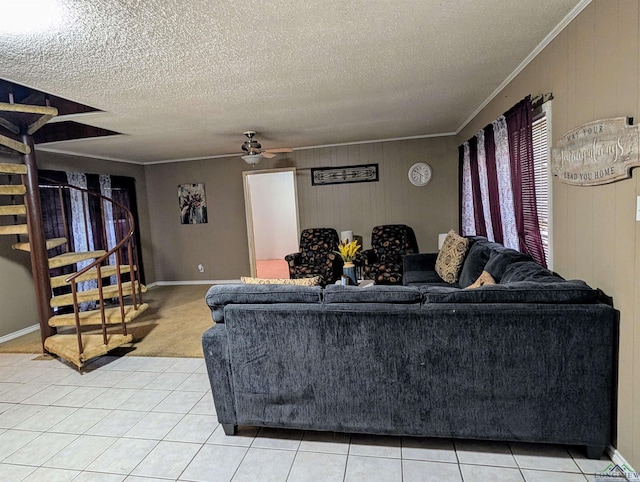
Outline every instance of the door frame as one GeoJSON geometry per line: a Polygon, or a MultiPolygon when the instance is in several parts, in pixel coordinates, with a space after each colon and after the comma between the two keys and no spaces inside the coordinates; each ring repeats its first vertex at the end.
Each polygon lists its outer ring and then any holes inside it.
{"type": "Polygon", "coordinates": [[[247,228],[248,245],[251,276],[256,277],[257,273],[255,247],[255,236],[253,218],[253,214],[249,181],[249,176],[254,175],[261,175],[285,172],[292,172],[294,200],[296,233],[300,233],[299,222],[298,195],[297,190],[296,168],[292,167],[290,168],[267,169],[261,170],[243,171],[243,182],[245,205],[245,213],[247,228]]]}

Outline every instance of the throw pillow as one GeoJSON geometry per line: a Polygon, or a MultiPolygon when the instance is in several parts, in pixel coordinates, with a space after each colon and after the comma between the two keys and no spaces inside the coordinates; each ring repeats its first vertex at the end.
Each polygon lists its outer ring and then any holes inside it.
{"type": "Polygon", "coordinates": [[[437,274],[446,282],[452,284],[457,283],[461,267],[465,258],[469,243],[469,239],[460,236],[451,229],[447,235],[437,257],[435,267],[437,274]]]}
{"type": "Polygon", "coordinates": [[[302,286],[315,286],[320,285],[321,280],[321,276],[314,276],[314,277],[294,279],[269,279],[263,278],[241,277],[242,283],[247,284],[257,284],[261,285],[274,284],[297,285],[302,286]]]}
{"type": "Polygon", "coordinates": [[[489,285],[495,285],[496,283],[495,279],[491,275],[491,274],[486,271],[483,271],[473,284],[469,285],[466,289],[474,289],[482,286],[489,285]]]}

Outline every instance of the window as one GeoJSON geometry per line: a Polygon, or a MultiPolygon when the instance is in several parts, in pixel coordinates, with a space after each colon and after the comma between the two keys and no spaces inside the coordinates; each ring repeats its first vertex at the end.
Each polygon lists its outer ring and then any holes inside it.
{"type": "Polygon", "coordinates": [[[528,254],[541,265],[549,266],[548,259],[550,248],[551,232],[549,178],[549,105],[543,110],[541,106],[545,98],[549,101],[550,95],[536,97],[537,108],[534,112],[531,96],[527,96],[461,146],[459,150],[461,185],[461,230],[463,235],[481,235],[528,254]],[[532,123],[536,120],[536,142],[534,147],[532,123]],[[546,251],[540,230],[540,224],[544,227],[546,242],[546,251]],[[537,149],[538,171],[534,157],[534,149],[537,149]]]}
{"type": "Polygon", "coordinates": [[[553,263],[551,245],[551,176],[549,163],[550,155],[551,121],[551,101],[548,101],[539,108],[534,114],[534,119],[532,123],[533,152],[536,199],[538,219],[543,248],[548,267],[552,269],[553,263]]]}

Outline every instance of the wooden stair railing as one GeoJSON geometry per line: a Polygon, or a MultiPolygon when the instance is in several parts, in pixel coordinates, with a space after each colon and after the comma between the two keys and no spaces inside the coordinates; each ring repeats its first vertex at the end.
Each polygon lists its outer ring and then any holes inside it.
{"type": "MultiPolygon", "coordinates": [[[[50,239],[43,242],[46,266],[42,273],[46,280],[36,279],[36,292],[44,280],[49,288],[47,294],[47,313],[46,325],[51,331],[43,334],[43,350],[66,359],[80,368],[90,359],[104,354],[117,347],[132,341],[132,336],[127,333],[127,324],[149,308],[143,301],[142,294],[146,289],[141,283],[135,240],[135,222],[132,214],[124,205],[100,194],[66,184],[46,182],[46,187],[58,190],[58,201],[64,228],[64,237],[50,239]],[[109,249],[86,252],[74,252],[69,250],[67,219],[64,197],[64,190],[82,192],[83,219],[90,223],[87,213],[88,197],[99,199],[102,237],[107,242],[107,226],[105,212],[105,203],[111,204],[114,225],[120,223],[125,234],[120,237],[116,229],[115,245],[109,249]],[[92,260],[88,265],[71,273],[51,277],[51,269],[74,265],[85,260],[92,260]],[[88,290],[80,290],[80,282],[96,280],[97,288],[88,290]],[[87,301],[97,301],[96,309],[81,311],[80,304],[87,301]],[[49,257],[47,252],[56,248],[64,253],[49,257]],[[66,305],[73,307],[73,313],[60,313],[66,305]],[[65,286],[70,288],[71,293],[55,294],[65,286]],[[114,277],[115,284],[105,284],[103,280],[114,277]],[[87,333],[87,329],[92,327],[101,334],[87,333]]],[[[11,218],[12,223],[0,222],[0,235],[18,236],[18,241],[11,246],[15,249],[30,252],[33,259],[34,241],[30,228],[33,224],[29,218],[29,210],[16,199],[29,195],[23,180],[28,174],[28,167],[22,164],[0,163],[0,218],[11,218]],[[20,239],[24,235],[29,236],[28,243],[20,239]],[[21,176],[19,183],[15,182],[15,176],[21,176]]]]}
{"type": "MultiPolygon", "coordinates": [[[[66,184],[55,183],[45,179],[49,185],[58,189],[63,220],[67,218],[62,190],[74,190],[82,193],[82,207],[85,224],[85,236],[89,236],[88,228],[89,220],[87,205],[89,196],[99,199],[102,236],[103,240],[107,241],[107,229],[105,211],[105,203],[111,203],[113,211],[124,214],[126,232],[111,249],[96,251],[85,257],[78,253],[81,257],[95,260],[71,275],[61,275],[52,279],[52,287],[71,286],[71,293],[53,296],[50,303],[52,308],[56,308],[69,305],[73,306],[73,318],[67,314],[55,315],[49,319],[48,325],[58,327],[72,325],[75,329],[75,342],[78,348],[73,351],[68,335],[58,334],[47,338],[44,343],[45,349],[73,362],[80,367],[87,360],[106,353],[116,347],[131,342],[132,338],[127,332],[126,323],[134,319],[146,310],[148,306],[142,301],[142,293],[147,290],[141,283],[134,240],[135,222],[132,214],[124,205],[102,195],[91,191],[66,184]],[[91,324],[100,325],[102,335],[83,334],[83,327],[91,324]],[[78,284],[88,280],[96,280],[98,288],[84,291],[78,289],[78,284]],[[97,309],[87,312],[80,311],[80,304],[86,301],[97,301],[97,309]],[[119,333],[109,332],[106,326],[118,324],[122,327],[119,333]],[[116,285],[104,285],[103,280],[112,276],[116,278],[116,285]],[[107,299],[117,299],[117,306],[107,308],[107,299]],[[125,303],[126,296],[131,298],[131,306],[125,303]],[[115,261],[115,265],[109,263],[112,256],[115,261]],[[123,256],[127,262],[123,262],[123,256]]],[[[56,267],[60,258],[69,257],[73,258],[76,253],[66,253],[49,260],[49,267],[56,267]]],[[[65,236],[68,236],[65,221],[65,236]]]]}
{"type": "MultiPolygon", "coordinates": [[[[47,318],[47,325],[55,332],[44,337],[43,346],[46,351],[57,355],[70,361],[80,368],[87,361],[133,340],[127,332],[126,324],[144,312],[148,306],[142,301],[142,294],[146,289],[141,283],[134,240],[135,222],[132,213],[123,205],[100,194],[66,184],[55,183],[46,180],[46,187],[58,190],[58,201],[64,228],[64,237],[46,240],[46,250],[64,248],[66,252],[47,258],[47,281],[50,287],[48,307],[57,311],[66,306],[73,306],[73,313],[57,313],[47,318]],[[102,235],[103,239],[107,239],[107,228],[104,203],[111,203],[115,224],[124,220],[124,233],[111,249],[86,252],[69,252],[68,240],[67,217],[63,193],[66,189],[82,192],[82,217],[86,222],[90,222],[87,212],[88,198],[92,196],[99,200],[102,235]],[[86,266],[73,273],[50,277],[50,270],[75,264],[88,260],[93,260],[86,266]],[[97,289],[79,290],[79,283],[94,279],[97,284],[97,289]],[[98,301],[97,309],[81,311],[80,304],[87,301],[98,301]],[[92,325],[100,330],[100,334],[87,333],[85,329],[92,325]],[[53,293],[66,286],[70,287],[71,293],[61,294],[53,293]],[[115,276],[116,284],[106,285],[102,280],[115,276]],[[120,325],[117,333],[107,328],[120,325]],[[118,300],[108,308],[108,300],[118,300]],[[132,304],[126,304],[125,298],[131,298],[132,304]],[[110,259],[114,259],[116,264],[110,264],[110,259]],[[69,334],[69,329],[76,331],[69,334]],[[66,329],[66,333],[59,332],[66,329]]],[[[0,215],[13,216],[14,224],[0,224],[0,234],[18,235],[31,234],[28,228],[30,223],[16,225],[18,218],[27,214],[28,210],[19,204],[0,205],[0,215]]],[[[13,204],[17,195],[27,195],[26,188],[21,184],[0,185],[0,195],[10,195],[13,204]]],[[[27,175],[26,165],[0,163],[0,173],[27,175]]],[[[28,242],[17,242],[12,246],[16,249],[32,252],[33,246],[31,237],[28,242]]],[[[87,227],[85,234],[90,234],[87,227]]]]}
{"type": "Polygon", "coordinates": [[[104,203],[108,202],[125,213],[126,233],[111,249],[82,253],[70,252],[68,245],[70,237],[66,229],[67,222],[62,201],[65,232],[64,238],[46,239],[41,210],[38,170],[33,139],[33,134],[58,113],[57,109],[48,105],[42,106],[13,103],[13,95],[9,92],[9,103],[0,102],[0,154],[9,151],[11,156],[19,153],[22,164],[0,162],[0,219],[12,218],[12,223],[0,222],[0,235],[17,235],[19,240],[13,247],[30,253],[43,349],[71,361],[79,368],[88,360],[106,353],[113,348],[132,341],[132,336],[128,334],[126,324],[146,310],[147,306],[142,300],[142,292],[147,289],[141,284],[137,261],[137,254],[133,240],[135,225],[132,214],[122,205],[102,195],[68,185],[59,185],[59,198],[63,200],[62,189],[79,189],[86,192],[82,195],[85,226],[88,226],[87,203],[88,196],[98,196],[100,200],[103,235],[106,244],[106,227],[104,217],[104,203]],[[89,265],[72,274],[51,277],[51,269],[71,265],[93,258],[89,265]],[[96,279],[98,288],[94,290],[78,290],[78,284],[89,279],[96,279]],[[98,302],[98,310],[80,311],[79,303],[89,300],[98,302]],[[73,315],[59,313],[53,314],[53,308],[73,305],[73,315]],[[86,334],[83,328],[89,325],[100,326],[101,335],[86,334]],[[66,245],[65,253],[49,259],[48,251],[66,245]],[[70,286],[71,294],[53,295],[61,286],[70,286]],[[116,276],[116,285],[104,286],[103,279],[116,276]],[[107,308],[107,300],[118,298],[117,306],[107,308]],[[120,325],[120,334],[107,329],[108,325],[120,325]],[[13,183],[12,178],[17,175],[22,176],[19,184],[13,183]],[[126,305],[124,300],[127,296],[133,299],[133,305],[126,305]],[[24,203],[16,205],[15,200],[19,196],[24,197],[24,203]],[[6,177],[10,178],[8,184],[2,185],[1,180],[6,177]],[[112,255],[115,259],[115,265],[108,264],[112,255]],[[22,242],[20,236],[28,236],[28,242],[22,242]],[[26,222],[18,223],[19,218],[26,218],[26,222]],[[8,196],[9,205],[3,204],[8,196]],[[122,262],[125,252],[127,263],[122,262]]]}

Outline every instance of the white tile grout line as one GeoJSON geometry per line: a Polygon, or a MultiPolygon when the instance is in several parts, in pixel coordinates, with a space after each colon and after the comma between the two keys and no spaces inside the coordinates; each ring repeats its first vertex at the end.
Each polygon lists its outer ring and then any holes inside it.
{"type": "MultiPolygon", "coordinates": [[[[14,356],[10,356],[13,354],[0,354],[0,359],[5,358],[13,358],[8,365],[0,365],[0,368],[12,367],[28,369],[30,367],[24,367],[22,366],[25,361],[34,361],[31,354],[21,354],[14,356]]],[[[162,371],[149,369],[148,373],[165,373],[186,374],[189,376],[196,374],[199,367],[195,367],[193,371],[185,372],[169,372],[172,366],[179,362],[183,358],[175,358],[176,362],[170,365],[162,367],[162,371]]],[[[262,429],[258,427],[258,430],[252,438],[251,443],[246,447],[247,451],[243,457],[236,470],[234,475],[243,463],[249,451],[254,445],[259,436],[262,429]]],[[[458,467],[462,478],[462,465],[458,453],[458,449],[456,448],[455,439],[451,439],[452,441],[453,448],[456,458],[456,462],[437,461],[443,463],[455,463],[458,467]]],[[[202,448],[206,446],[208,441],[216,430],[220,428],[219,424],[212,432],[207,440],[203,443],[197,442],[183,442],[186,443],[195,443],[200,445],[200,448],[185,467],[184,471],[189,465],[202,448]]],[[[625,464],[626,462],[623,457],[616,450],[609,446],[608,454],[612,460],[615,458],[625,464]]],[[[566,450],[570,458],[577,466],[580,474],[587,476],[594,474],[588,472],[584,472],[580,466],[576,461],[574,455],[566,448],[568,447],[561,446],[566,450]]],[[[348,460],[351,455],[351,449],[353,442],[352,434],[349,434],[349,447],[346,454],[347,462],[345,465],[345,471],[344,475],[346,478],[346,473],[348,460]]],[[[544,469],[531,468],[526,470],[531,470],[539,472],[562,473],[577,473],[575,472],[569,472],[544,469]]],[[[522,476],[522,469],[518,463],[512,448],[508,442],[502,442],[508,444],[509,452],[516,461],[516,467],[512,467],[518,469],[522,476]]],[[[402,437],[400,437],[400,455],[399,459],[401,462],[405,460],[413,460],[415,459],[405,458],[402,451],[404,441],[402,437]]],[[[307,431],[303,431],[302,435],[295,451],[296,455],[301,452],[300,448],[304,439],[304,436],[307,431]]],[[[190,413],[192,409],[184,413],[177,413],[181,415],[180,419],[175,423],[173,429],[190,413]]],[[[164,412],[156,412],[152,410],[143,410],[139,411],[135,410],[127,410],[129,411],[146,413],[145,415],[152,413],[166,413],[164,412]]],[[[39,406],[36,404],[27,404],[22,401],[20,402],[7,402],[16,406],[20,405],[39,406]]],[[[166,439],[167,433],[160,439],[148,439],[156,442],[155,447],[162,441],[167,441],[166,439]]],[[[141,360],[138,362],[141,363],[143,369],[145,363],[149,363],[152,357],[139,357],[147,359],[141,360]]],[[[198,403],[207,396],[211,396],[210,390],[202,394],[198,403]]],[[[367,455],[366,457],[377,458],[388,458],[392,460],[398,460],[397,458],[383,457],[371,455],[367,455]]],[[[38,433],[40,434],[49,433],[66,433],[64,432],[52,432],[50,428],[46,430],[38,433]]],[[[74,406],[70,407],[78,410],[82,408],[86,408],[90,403],[90,402],[81,407],[74,406]]],[[[115,440],[125,438],[139,438],[137,437],[109,437],[115,440]]],[[[19,431],[22,429],[10,428],[8,429],[2,429],[3,433],[9,430],[15,430],[19,431]]],[[[178,387],[167,391],[171,393],[178,391],[178,387]]],[[[112,412],[116,410],[123,411],[128,411],[125,409],[117,409],[109,410],[112,412]]],[[[38,405],[43,407],[56,406],[51,404],[47,405],[38,405]]],[[[83,388],[83,385],[72,385],[77,388],[83,388]]],[[[86,431],[82,434],[72,434],[77,436],[86,435],[86,431]]],[[[479,465],[492,467],[491,465],[475,464],[470,465],[479,465]]],[[[102,368],[105,366],[97,366],[94,371],[97,371],[98,368],[102,368]]],[[[271,450],[283,450],[285,449],[271,448],[271,450]]],[[[135,364],[131,369],[136,371],[135,364]]],[[[188,357],[183,360],[190,360],[188,357]]],[[[41,467],[45,467],[41,465],[35,468],[41,467]]],[[[105,387],[108,389],[114,387],[105,387]]],[[[139,390],[145,390],[144,387],[139,390]]],[[[291,452],[290,450],[286,450],[284,451],[291,452]]],[[[142,462],[141,460],[136,467],[142,462]]],[[[165,412],[168,413],[175,413],[173,412],[165,412]]],[[[100,422],[97,421],[95,425],[100,422]]],[[[118,360],[114,361],[118,363],[118,360]]],[[[52,383],[54,386],[56,383],[52,383]]],[[[65,386],[64,384],[59,386],[65,386]]],[[[43,387],[44,390],[47,387],[43,387]]],[[[72,415],[70,414],[67,418],[72,415]]],[[[28,383],[26,382],[22,384],[28,383]]],[[[131,471],[135,470],[135,468],[131,471]]]]}

